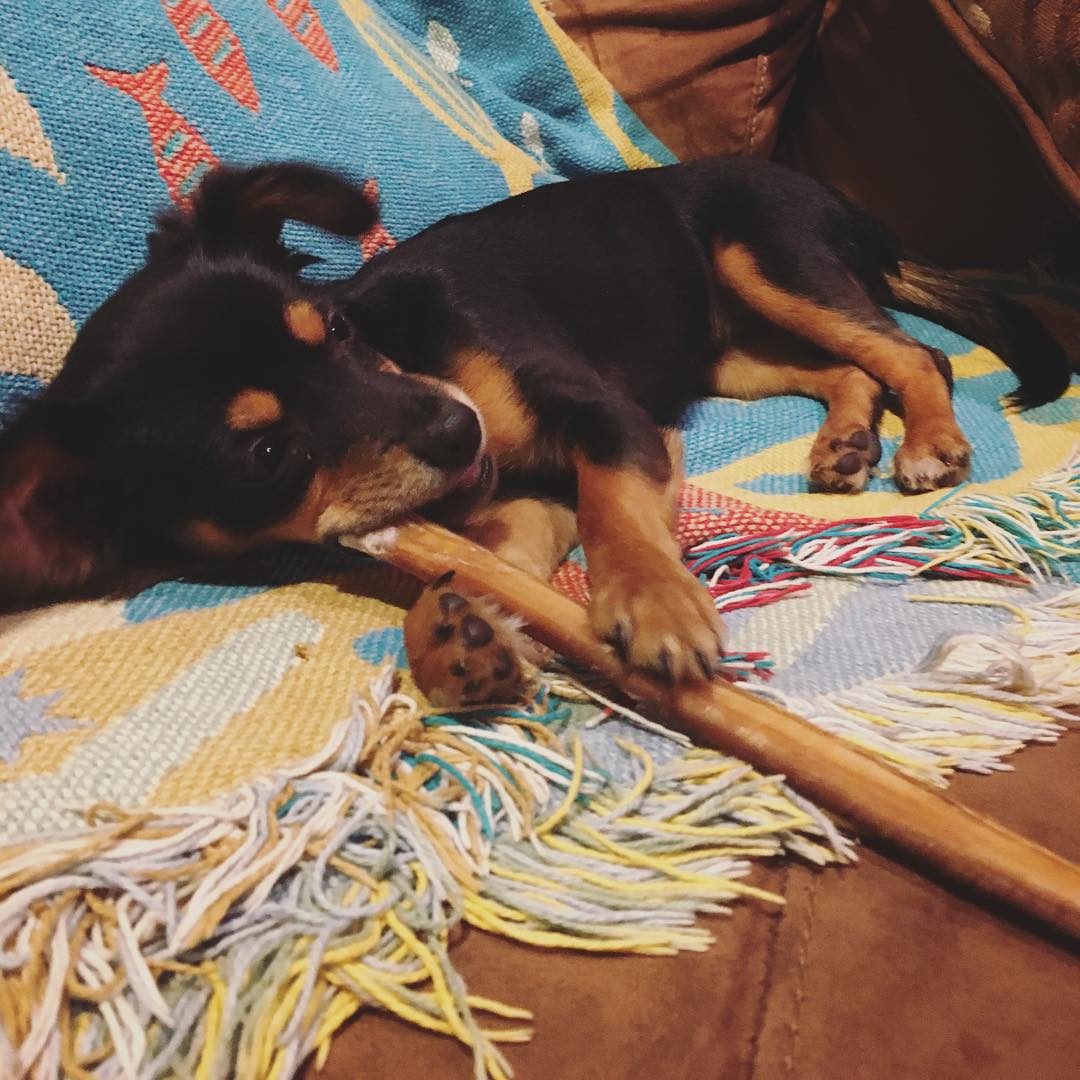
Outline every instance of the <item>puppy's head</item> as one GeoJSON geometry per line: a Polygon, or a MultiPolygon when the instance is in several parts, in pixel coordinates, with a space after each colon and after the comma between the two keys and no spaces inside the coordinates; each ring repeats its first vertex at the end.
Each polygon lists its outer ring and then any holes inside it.
{"type": "Polygon", "coordinates": [[[373,223],[375,212],[360,190],[338,175],[295,164],[213,172],[203,184],[189,212],[164,215],[150,240],[148,262],[83,327],[58,378],[0,436],[0,605],[111,586],[122,568],[198,554],[232,554],[277,541],[319,542],[379,528],[459,487],[474,487],[490,472],[479,417],[458,389],[438,380],[406,375],[366,346],[328,290],[308,284],[296,275],[302,261],[282,247],[279,234],[285,219],[298,219],[343,235],[358,235],[373,223]]]}

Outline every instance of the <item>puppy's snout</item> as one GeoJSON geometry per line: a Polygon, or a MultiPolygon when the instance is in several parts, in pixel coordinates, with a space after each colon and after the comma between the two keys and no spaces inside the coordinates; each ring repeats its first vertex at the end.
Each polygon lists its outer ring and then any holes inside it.
{"type": "Polygon", "coordinates": [[[478,417],[472,408],[443,394],[432,398],[427,414],[408,439],[409,449],[419,458],[428,464],[444,469],[464,468],[474,461],[481,446],[482,432],[478,417]]]}

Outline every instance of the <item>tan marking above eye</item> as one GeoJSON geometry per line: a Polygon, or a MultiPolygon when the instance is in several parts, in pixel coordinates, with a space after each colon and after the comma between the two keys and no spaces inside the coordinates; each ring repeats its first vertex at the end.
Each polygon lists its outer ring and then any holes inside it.
{"type": "Polygon", "coordinates": [[[284,319],[287,327],[292,336],[302,343],[311,346],[323,344],[327,336],[327,327],[324,318],[310,302],[305,300],[293,300],[284,306],[284,319]]]}
{"type": "Polygon", "coordinates": [[[230,429],[237,431],[246,431],[268,426],[280,420],[284,414],[283,406],[280,401],[272,392],[263,389],[249,388],[239,392],[228,405],[226,413],[226,421],[230,429]]]}

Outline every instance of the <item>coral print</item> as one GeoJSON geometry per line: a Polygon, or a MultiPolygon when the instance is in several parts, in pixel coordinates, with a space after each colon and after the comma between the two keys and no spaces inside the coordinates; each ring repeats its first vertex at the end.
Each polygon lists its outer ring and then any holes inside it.
{"type": "Polygon", "coordinates": [[[129,73],[86,65],[88,71],[107,85],[131,97],[141,110],[150,132],[155,162],[173,200],[182,206],[186,205],[205,173],[216,164],[218,159],[209,146],[192,124],[165,102],[163,95],[169,75],[168,64],[160,61],[138,72],[129,73]]]}
{"type": "Polygon", "coordinates": [[[310,0],[265,0],[293,37],[317,60],[331,71],[337,72],[339,68],[338,58],[316,10],[310,0]]]}
{"type": "MultiPolygon", "coordinates": [[[[361,236],[360,241],[363,258],[365,262],[372,258],[380,252],[390,250],[396,245],[397,241],[390,233],[380,218],[374,225],[361,236]]],[[[374,178],[370,178],[365,182],[364,193],[371,202],[377,203],[379,198],[379,188],[378,181],[374,178]]]]}
{"type": "Polygon", "coordinates": [[[241,43],[228,23],[207,0],[161,0],[167,15],[183,43],[211,78],[243,106],[255,112],[259,110],[260,102],[241,43]]]}

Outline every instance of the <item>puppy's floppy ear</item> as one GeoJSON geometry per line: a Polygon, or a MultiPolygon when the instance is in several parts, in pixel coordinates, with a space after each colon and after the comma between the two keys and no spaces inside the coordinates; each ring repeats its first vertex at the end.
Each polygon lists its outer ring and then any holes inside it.
{"type": "Polygon", "coordinates": [[[214,253],[247,252],[266,258],[279,258],[286,254],[279,238],[285,220],[300,221],[342,236],[358,236],[377,222],[378,210],[361,188],[337,172],[310,165],[285,162],[245,168],[222,166],[208,173],[195,194],[189,212],[171,211],[159,217],[157,231],[150,237],[149,248],[152,259],[198,248],[214,253]]]}
{"type": "Polygon", "coordinates": [[[108,561],[103,545],[96,544],[85,520],[65,514],[65,492],[76,491],[84,471],[75,459],[40,432],[29,430],[0,439],[0,611],[81,592],[100,575],[108,561]]]}

